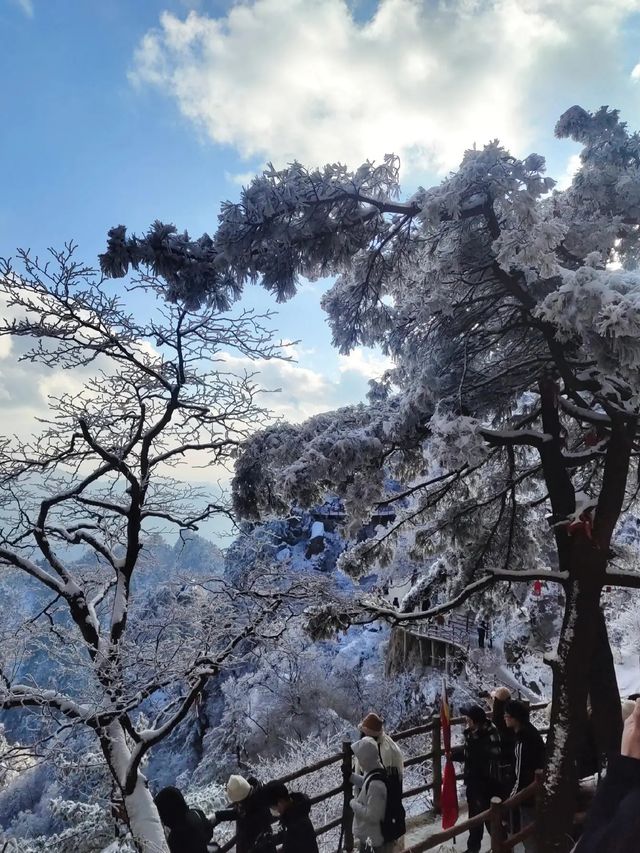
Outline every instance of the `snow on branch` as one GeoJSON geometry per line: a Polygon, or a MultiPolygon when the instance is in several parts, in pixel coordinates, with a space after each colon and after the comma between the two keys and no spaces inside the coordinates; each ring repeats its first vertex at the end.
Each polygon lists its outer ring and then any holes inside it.
{"type": "Polygon", "coordinates": [[[391,608],[380,606],[363,600],[358,604],[363,611],[396,625],[428,620],[447,613],[457,608],[472,596],[484,591],[499,581],[527,582],[535,580],[549,581],[564,584],[570,578],[567,572],[539,571],[510,571],[502,569],[494,569],[489,571],[481,577],[473,581],[452,598],[427,610],[403,613],[391,608]]]}
{"type": "Polygon", "coordinates": [[[140,322],[130,314],[118,293],[98,274],[76,262],[71,244],[46,263],[26,252],[18,254],[18,268],[0,261],[0,293],[9,309],[0,323],[0,334],[32,341],[22,360],[73,374],[74,390],[50,397],[50,412],[34,437],[0,438],[0,564],[15,578],[16,599],[27,590],[38,602],[38,586],[57,597],[33,614],[13,616],[11,642],[2,642],[0,698],[0,707],[31,707],[46,715],[63,714],[69,725],[85,727],[94,735],[117,787],[121,790],[132,832],[163,850],[164,835],[139,768],[143,755],[180,724],[208,679],[250,652],[249,638],[272,642],[286,618],[287,589],[267,590],[264,577],[248,579],[244,587],[220,586],[210,590],[187,579],[164,584],[162,601],[138,596],[142,584],[154,588],[146,557],[155,521],[191,531],[216,514],[232,518],[225,496],[170,475],[174,468],[199,456],[203,464],[232,465],[237,447],[271,418],[261,403],[252,364],[274,358],[289,359],[287,351],[272,341],[267,316],[241,310],[231,317],[211,302],[196,311],[164,302],[164,283],[144,273],[132,284],[147,293],[148,319],[140,322]],[[38,664],[32,649],[46,648],[51,667],[30,685],[31,669],[38,664]],[[145,728],[143,714],[163,706],[156,729],[145,728]]]}

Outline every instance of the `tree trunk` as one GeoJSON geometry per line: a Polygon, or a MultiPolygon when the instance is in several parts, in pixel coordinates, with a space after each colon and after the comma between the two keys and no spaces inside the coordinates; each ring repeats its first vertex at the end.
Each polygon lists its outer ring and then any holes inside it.
{"type": "Polygon", "coordinates": [[[107,763],[116,782],[122,793],[128,823],[137,850],[141,853],[170,853],[164,830],[144,775],[138,769],[133,786],[127,782],[131,759],[131,754],[123,727],[118,721],[113,721],[101,735],[101,744],[107,763]]]}
{"type": "Polygon", "coordinates": [[[539,853],[564,853],[572,848],[571,830],[577,795],[577,756],[586,736],[587,722],[587,699],[589,691],[591,664],[599,637],[601,584],[599,579],[602,571],[600,561],[589,545],[583,542],[576,542],[572,551],[572,559],[581,563],[580,572],[572,572],[573,579],[567,584],[565,610],[556,660],[552,664],[554,675],[550,732],[547,747],[547,765],[543,806],[543,818],[538,829],[539,853]]]}
{"type": "Polygon", "coordinates": [[[125,796],[124,800],[129,824],[137,850],[141,853],[168,853],[169,850],[163,828],[145,777],[138,771],[135,790],[130,794],[125,796]]]}
{"type": "Polygon", "coordinates": [[[619,690],[616,677],[613,659],[603,612],[599,607],[598,632],[594,653],[591,662],[589,688],[589,693],[592,711],[592,722],[600,769],[604,766],[606,756],[619,750],[622,733],[622,723],[619,690]]]}

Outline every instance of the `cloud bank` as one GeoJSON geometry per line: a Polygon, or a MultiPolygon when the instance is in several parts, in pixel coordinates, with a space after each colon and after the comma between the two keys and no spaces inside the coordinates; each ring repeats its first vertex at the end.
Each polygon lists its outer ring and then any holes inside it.
{"type": "Polygon", "coordinates": [[[640,0],[398,0],[380,0],[372,16],[362,21],[344,0],[255,0],[233,6],[225,16],[214,17],[193,10],[184,18],[164,12],[158,27],[145,35],[138,46],[130,76],[137,85],[152,85],[173,98],[182,113],[216,143],[230,146],[246,158],[273,159],[278,165],[296,158],[311,166],[337,160],[353,165],[392,151],[401,155],[406,169],[443,171],[456,166],[465,148],[498,137],[517,153],[525,153],[541,129],[547,137],[559,112],[577,101],[592,109],[604,103],[638,109],[639,90],[630,76],[638,55],[626,62],[622,35],[631,15],[640,11],[640,0]]]}

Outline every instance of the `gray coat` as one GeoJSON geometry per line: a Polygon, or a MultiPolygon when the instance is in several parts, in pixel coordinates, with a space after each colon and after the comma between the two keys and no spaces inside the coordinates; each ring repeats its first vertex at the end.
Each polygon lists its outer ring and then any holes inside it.
{"type": "Polygon", "coordinates": [[[373,779],[367,780],[367,775],[375,770],[382,769],[382,765],[380,761],[377,744],[371,737],[365,737],[353,744],[352,750],[358,762],[364,773],[363,783],[358,794],[351,802],[351,807],[354,813],[353,832],[355,838],[363,842],[369,841],[374,848],[381,847],[384,843],[381,828],[381,822],[384,817],[386,807],[387,791],[385,783],[379,779],[373,779]]]}

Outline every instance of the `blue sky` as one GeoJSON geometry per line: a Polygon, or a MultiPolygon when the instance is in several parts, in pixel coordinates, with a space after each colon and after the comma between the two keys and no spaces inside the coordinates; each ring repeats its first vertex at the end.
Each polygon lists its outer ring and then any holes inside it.
{"type": "MultiPolygon", "coordinates": [[[[308,164],[337,159],[353,164],[393,149],[402,156],[405,189],[433,182],[458,162],[465,147],[498,136],[519,155],[535,149],[548,157],[550,174],[565,180],[575,165],[575,146],[553,139],[553,125],[560,112],[576,102],[592,110],[603,103],[620,106],[632,125],[640,116],[640,0],[462,0],[443,3],[429,0],[247,0],[243,3],[203,0],[0,0],[2,145],[3,180],[0,201],[0,255],[25,245],[40,250],[73,237],[89,262],[103,249],[107,228],[120,222],[139,232],[159,217],[195,234],[214,230],[220,201],[238,196],[240,183],[270,158],[280,165],[295,157],[308,164]]],[[[272,369],[266,382],[283,385],[281,412],[294,419],[362,397],[368,378],[383,366],[378,355],[358,351],[348,361],[334,353],[319,304],[321,286],[314,284],[278,311],[277,328],[284,339],[302,338],[298,368],[272,369]]],[[[276,307],[261,289],[252,287],[246,299],[259,308],[276,307]]]]}

